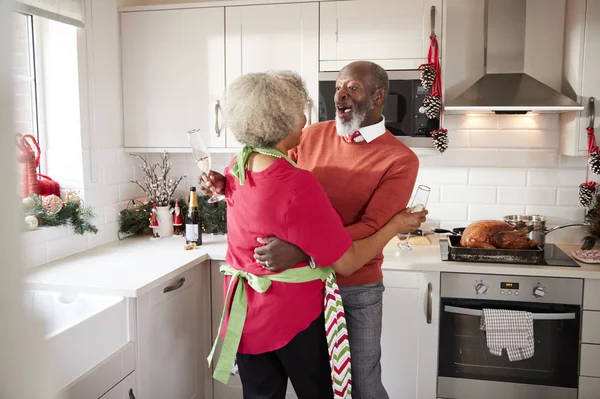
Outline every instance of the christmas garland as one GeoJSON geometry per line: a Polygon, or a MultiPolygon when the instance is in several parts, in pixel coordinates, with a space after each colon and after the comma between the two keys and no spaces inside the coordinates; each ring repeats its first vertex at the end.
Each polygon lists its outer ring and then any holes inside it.
{"type": "MultiPolygon", "coordinates": [[[[132,199],[129,204],[133,206],[121,211],[119,215],[119,232],[120,236],[136,235],[142,233],[149,228],[149,220],[152,207],[152,203],[140,203],[132,199]]],[[[222,201],[210,204],[205,200],[209,197],[202,196],[198,196],[198,204],[201,216],[201,225],[203,233],[212,234],[223,234],[227,233],[226,217],[226,203],[222,201]]],[[[185,216],[188,210],[188,204],[182,199],[178,199],[177,202],[181,210],[182,219],[183,223],[182,230],[185,230],[185,216]]],[[[171,200],[169,204],[172,208],[175,206],[175,201],[171,200]]]]}
{"type": "Polygon", "coordinates": [[[26,216],[24,220],[27,228],[32,230],[40,226],[59,226],[68,225],[73,227],[75,233],[82,235],[87,232],[97,234],[98,228],[92,223],[95,216],[91,208],[82,207],[81,199],[73,192],[68,192],[64,201],[55,195],[50,195],[45,197],[41,197],[36,194],[30,196],[23,199],[23,214],[26,216]]]}

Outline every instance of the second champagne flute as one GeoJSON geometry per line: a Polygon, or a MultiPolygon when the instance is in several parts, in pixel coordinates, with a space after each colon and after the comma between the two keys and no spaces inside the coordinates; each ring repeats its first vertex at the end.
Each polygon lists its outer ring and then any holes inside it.
{"type": "MultiPolygon", "coordinates": [[[[187,132],[188,137],[192,150],[194,160],[199,168],[203,172],[203,176],[208,180],[208,175],[211,169],[211,156],[205,144],[200,135],[200,129],[194,129],[187,132]]],[[[214,193],[208,200],[209,203],[217,202],[225,199],[224,195],[214,193]]]]}
{"type": "MultiPolygon", "coordinates": [[[[423,185],[419,185],[413,198],[410,205],[410,212],[420,212],[426,209],[427,203],[431,189],[427,186],[423,185]]],[[[406,251],[411,251],[412,249],[409,243],[410,233],[407,233],[405,238],[403,234],[398,234],[398,238],[401,240],[398,244],[398,247],[406,251]]]]}

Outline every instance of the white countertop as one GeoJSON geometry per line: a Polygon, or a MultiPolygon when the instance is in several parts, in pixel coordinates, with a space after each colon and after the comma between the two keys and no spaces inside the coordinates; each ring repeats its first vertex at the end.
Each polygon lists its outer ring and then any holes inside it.
{"type": "MultiPolygon", "coordinates": [[[[36,268],[26,276],[25,281],[28,289],[38,289],[69,292],[79,292],[136,297],[146,292],[206,260],[224,260],[227,248],[225,236],[203,235],[203,245],[195,250],[184,251],[184,240],[180,236],[151,241],[148,236],[129,238],[92,249],[36,268]]],[[[397,247],[398,238],[394,238],[384,249],[383,270],[412,271],[427,271],[490,274],[525,275],[600,279],[600,265],[580,264],[580,268],[570,267],[540,266],[505,264],[446,262],[441,260],[438,239],[432,238],[432,245],[414,245],[411,252],[400,251],[397,247]]],[[[557,244],[568,254],[579,247],[575,244],[557,244]]]]}

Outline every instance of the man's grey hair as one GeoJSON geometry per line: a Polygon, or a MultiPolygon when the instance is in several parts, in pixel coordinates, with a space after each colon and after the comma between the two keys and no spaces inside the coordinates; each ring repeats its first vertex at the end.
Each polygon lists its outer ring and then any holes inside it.
{"type": "Polygon", "coordinates": [[[248,73],[238,78],[226,89],[224,107],[225,123],[232,131],[236,138],[241,144],[254,147],[273,148],[278,143],[283,140],[295,129],[301,118],[306,105],[311,102],[304,81],[297,73],[290,71],[271,71],[258,73],[248,73]]]}
{"type": "Polygon", "coordinates": [[[375,90],[379,89],[384,88],[387,94],[389,91],[389,80],[388,75],[384,68],[379,65],[375,63],[370,63],[372,76],[375,90]]]}

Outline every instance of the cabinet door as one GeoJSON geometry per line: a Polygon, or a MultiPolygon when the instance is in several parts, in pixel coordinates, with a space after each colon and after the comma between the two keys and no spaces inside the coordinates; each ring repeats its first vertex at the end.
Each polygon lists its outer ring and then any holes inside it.
{"type": "MultiPolygon", "coordinates": [[[[217,331],[222,313],[223,309],[224,296],[223,291],[223,277],[219,272],[219,268],[222,262],[215,261],[211,261],[212,300],[212,331],[213,341],[216,337],[217,331]]],[[[238,376],[231,376],[227,385],[213,379],[214,399],[243,399],[241,380],[238,376]]],[[[288,391],[286,395],[286,399],[297,399],[290,382],[288,380],[288,391]]],[[[216,350],[213,362],[213,369],[219,357],[222,340],[221,339],[216,350]]]]}
{"type": "Polygon", "coordinates": [[[382,365],[382,376],[384,385],[390,398],[403,399],[426,398],[436,398],[438,332],[439,320],[439,273],[395,272],[385,271],[384,276],[385,289],[383,299],[382,365]]]}
{"type": "Polygon", "coordinates": [[[138,376],[140,383],[140,397],[146,399],[200,399],[212,397],[212,388],[208,377],[209,373],[206,362],[210,344],[210,280],[209,261],[191,269],[138,298],[137,310],[138,326],[138,376]]]}
{"type": "Polygon", "coordinates": [[[140,395],[137,395],[136,377],[135,372],[133,372],[115,386],[109,391],[103,395],[100,399],[140,399],[140,395]]]}
{"type": "MultiPolygon", "coordinates": [[[[226,75],[228,84],[245,73],[284,69],[299,72],[305,81],[314,104],[318,103],[318,3],[300,3],[296,4],[286,4],[226,7],[226,52],[227,56],[226,75]]],[[[240,145],[229,130],[227,136],[227,147],[240,147],[240,145]]],[[[315,104],[307,120],[318,121],[315,104]]]]}
{"type": "Polygon", "coordinates": [[[436,6],[436,35],[441,38],[441,22],[442,0],[354,0],[339,2],[325,2],[320,4],[320,52],[321,70],[338,70],[350,61],[364,59],[380,63],[384,68],[397,69],[415,69],[426,60],[430,34],[430,14],[431,6],[436,6]]]}
{"type": "Polygon", "coordinates": [[[224,7],[196,9],[134,12],[121,13],[125,148],[190,148],[186,132],[200,127],[209,148],[225,147],[225,136],[220,134],[221,115],[214,110],[224,90],[224,7]]]}

